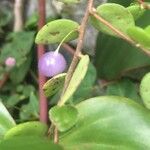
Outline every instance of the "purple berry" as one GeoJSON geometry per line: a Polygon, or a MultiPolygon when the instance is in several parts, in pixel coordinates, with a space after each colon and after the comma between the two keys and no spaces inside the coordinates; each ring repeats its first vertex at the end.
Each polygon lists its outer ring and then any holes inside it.
{"type": "Polygon", "coordinates": [[[40,73],[45,76],[50,77],[51,77],[63,72],[65,69],[67,64],[65,59],[64,57],[61,53],[55,52],[48,52],[46,53],[39,59],[38,66],[40,73]]]}
{"type": "Polygon", "coordinates": [[[6,66],[11,68],[15,66],[16,62],[15,58],[13,57],[9,57],[5,60],[5,64],[6,66]]]}

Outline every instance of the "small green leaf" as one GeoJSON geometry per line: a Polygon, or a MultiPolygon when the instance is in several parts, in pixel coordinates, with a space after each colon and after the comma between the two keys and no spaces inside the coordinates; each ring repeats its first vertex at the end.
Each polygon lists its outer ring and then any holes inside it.
{"type": "Polygon", "coordinates": [[[8,139],[16,137],[29,136],[36,136],[40,137],[45,136],[46,132],[48,128],[46,127],[48,126],[40,122],[36,121],[31,121],[33,122],[20,123],[22,124],[17,125],[6,132],[5,137],[4,135],[4,139],[8,139]]]}
{"type": "Polygon", "coordinates": [[[139,18],[144,14],[145,10],[146,9],[143,9],[139,4],[135,4],[133,5],[132,5],[128,7],[127,8],[127,9],[133,16],[135,21],[136,20],[139,18]]]}
{"type": "Polygon", "coordinates": [[[150,73],[147,73],[143,78],[140,85],[140,94],[146,107],[149,109],[150,109],[150,73]]]}
{"type": "MultiPolygon", "coordinates": [[[[107,21],[114,27],[121,31],[122,32],[126,34],[127,29],[135,25],[134,19],[131,13],[124,7],[118,4],[112,3],[105,3],[107,4],[103,4],[97,7],[97,13],[103,18],[107,21]]],[[[98,20],[92,16],[91,17],[91,21],[94,27],[100,31],[106,33],[110,35],[117,36],[116,33],[115,33],[105,25],[98,20]]]]}
{"type": "Polygon", "coordinates": [[[60,106],[57,106],[53,107],[51,110],[50,108],[49,115],[50,119],[52,122],[58,129],[59,130],[62,132],[66,131],[68,130],[76,124],[78,119],[78,112],[76,108],[71,106],[66,106],[58,107],[60,106]]]}
{"type": "Polygon", "coordinates": [[[61,99],[60,105],[63,105],[74,93],[77,89],[84,78],[87,72],[89,63],[90,62],[89,57],[88,55],[85,55],[81,57],[81,59],[78,64],[75,71],[74,72],[69,84],[64,94],[61,99]]]}
{"type": "Polygon", "coordinates": [[[38,137],[34,137],[34,136],[32,137],[26,136],[24,137],[15,137],[11,139],[5,140],[0,143],[0,149],[3,150],[12,150],[10,149],[15,150],[64,150],[58,145],[53,144],[52,142],[47,139],[38,137]]]}
{"type": "Polygon", "coordinates": [[[47,44],[58,43],[62,41],[65,37],[67,35],[72,31],[75,31],[71,33],[65,40],[65,42],[66,42],[76,39],[78,36],[78,32],[77,30],[79,26],[79,24],[71,20],[65,19],[57,19],[59,20],[55,20],[50,22],[44,26],[43,27],[38,33],[36,37],[35,42],[38,44],[47,44]]]}
{"type": "Polygon", "coordinates": [[[49,97],[53,95],[57,92],[60,90],[58,89],[61,89],[64,83],[65,79],[66,73],[62,73],[62,74],[57,75],[52,78],[45,83],[43,87],[44,93],[46,97],[49,97]]]}
{"type": "Polygon", "coordinates": [[[5,107],[1,101],[0,102],[0,140],[1,140],[6,132],[10,129],[15,126],[15,122],[5,107]]]}
{"type": "Polygon", "coordinates": [[[135,41],[138,43],[136,44],[139,44],[147,48],[150,48],[150,34],[143,30],[142,28],[138,27],[134,26],[136,27],[132,27],[128,28],[127,32],[130,37],[135,41]]]}

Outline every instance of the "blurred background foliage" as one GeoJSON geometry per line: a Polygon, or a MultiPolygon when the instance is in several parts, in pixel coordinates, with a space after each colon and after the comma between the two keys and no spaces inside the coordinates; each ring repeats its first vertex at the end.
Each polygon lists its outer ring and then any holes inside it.
{"type": "MultiPolygon", "coordinates": [[[[24,2],[24,6],[23,8],[24,12],[23,19],[24,23],[23,30],[19,32],[14,32],[13,29],[14,20],[13,9],[13,2],[8,0],[1,0],[0,3],[0,98],[5,105],[9,110],[18,123],[27,120],[33,120],[38,119],[39,115],[38,111],[38,85],[36,44],[34,44],[34,40],[37,30],[38,13],[37,10],[37,1],[33,0],[29,0],[28,2],[24,2]],[[14,57],[16,60],[16,65],[11,69],[5,65],[5,60],[9,57],[14,57]]],[[[98,33],[92,26],[88,26],[84,46],[84,52],[89,54],[91,58],[91,63],[87,75],[74,95],[69,101],[73,103],[77,103],[93,96],[102,95],[116,95],[128,97],[138,102],[143,106],[139,93],[139,84],[141,79],[145,73],[149,72],[150,68],[150,58],[138,49],[132,46],[126,42],[120,39],[106,35],[102,33],[98,33]]],[[[80,5],[78,4],[74,6],[64,5],[54,0],[47,0],[47,22],[54,19],[61,18],[69,18],[74,20],[80,22],[84,12],[86,0],[83,0],[80,5]]],[[[136,21],[137,25],[144,27],[150,23],[150,11],[146,11],[143,16],[136,21]]],[[[112,2],[121,4],[128,7],[135,0],[108,0],[108,2],[112,2]]],[[[60,51],[63,53],[68,61],[68,66],[73,55],[64,48],[60,51]]],[[[50,107],[57,102],[58,93],[55,96],[48,98],[50,107]]],[[[47,51],[55,49],[57,45],[47,45],[47,51]]],[[[74,48],[75,48],[77,40],[68,43],[74,48]]],[[[95,5],[106,1],[98,0],[95,1],[95,5]]]]}

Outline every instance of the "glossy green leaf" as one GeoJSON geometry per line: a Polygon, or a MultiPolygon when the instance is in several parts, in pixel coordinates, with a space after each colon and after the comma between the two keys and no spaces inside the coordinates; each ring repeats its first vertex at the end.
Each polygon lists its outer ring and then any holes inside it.
{"type": "Polygon", "coordinates": [[[43,44],[58,43],[62,41],[71,31],[72,33],[65,39],[65,43],[66,42],[76,39],[78,35],[78,31],[77,30],[79,26],[79,24],[71,20],[65,19],[57,19],[59,20],[55,20],[48,23],[44,26],[42,28],[38,33],[36,37],[35,42],[38,44],[43,44]]]}
{"type": "Polygon", "coordinates": [[[72,129],[65,133],[60,137],[60,144],[67,150],[71,150],[75,149],[80,150],[134,150],[150,150],[150,111],[138,104],[129,99],[121,97],[109,96],[105,96],[103,97],[96,97],[85,101],[77,105],[76,107],[79,113],[79,119],[77,124],[72,129]]]}
{"type": "Polygon", "coordinates": [[[76,3],[80,3],[80,0],[58,0],[58,1],[69,4],[76,3]]]}
{"type": "Polygon", "coordinates": [[[25,136],[27,137],[16,137],[11,139],[5,140],[0,143],[0,149],[3,150],[12,150],[10,149],[15,150],[34,150],[32,149],[37,150],[64,150],[58,145],[56,145],[51,142],[47,139],[42,138],[38,137],[31,137],[25,136]]]}
{"type": "Polygon", "coordinates": [[[62,132],[66,131],[72,127],[77,123],[78,117],[78,112],[76,108],[72,106],[66,106],[58,107],[60,106],[57,106],[53,107],[51,110],[50,108],[49,115],[50,119],[54,125],[58,128],[58,130],[62,132]]]}
{"type": "Polygon", "coordinates": [[[46,132],[48,128],[47,129],[47,125],[45,125],[45,124],[38,121],[32,121],[30,122],[22,123],[18,125],[17,125],[6,132],[5,137],[4,135],[4,139],[8,139],[16,137],[29,136],[36,136],[40,137],[45,136],[46,132]]]}
{"type": "MultiPolygon", "coordinates": [[[[107,21],[113,26],[122,32],[126,34],[127,29],[130,27],[134,26],[135,24],[134,19],[131,13],[124,7],[118,4],[112,3],[105,3],[107,4],[103,4],[97,7],[97,13],[103,18],[107,21]]],[[[117,36],[114,32],[105,25],[95,18],[93,17],[91,17],[91,21],[94,27],[100,31],[106,33],[110,35],[117,36]]]]}
{"type": "Polygon", "coordinates": [[[143,45],[142,46],[150,49],[150,34],[149,34],[142,29],[143,28],[138,27],[134,26],[136,27],[132,27],[128,28],[127,32],[130,37],[135,41],[137,42],[137,44],[143,45]]]}
{"type": "Polygon", "coordinates": [[[150,109],[150,73],[147,73],[143,78],[140,85],[140,94],[146,107],[149,109],[150,109]]]}
{"type": "Polygon", "coordinates": [[[134,19],[135,20],[136,20],[144,14],[145,10],[146,9],[142,8],[139,4],[134,4],[128,7],[127,8],[128,11],[133,15],[134,19]]]}
{"type": "MultiPolygon", "coordinates": [[[[108,80],[110,80],[118,78],[121,76],[125,76],[128,73],[132,71],[133,72],[132,75],[136,70],[136,74],[139,72],[141,72],[141,68],[143,68],[149,66],[150,66],[150,60],[149,56],[148,56],[138,49],[130,44],[126,42],[121,39],[106,35],[107,34],[99,34],[97,41],[96,51],[96,55],[95,63],[99,77],[108,80]]],[[[147,69],[145,72],[148,71],[147,69]]]]}
{"type": "Polygon", "coordinates": [[[61,89],[64,83],[65,79],[66,73],[61,73],[63,74],[59,74],[50,79],[45,83],[43,87],[44,93],[46,97],[49,97],[53,95],[59,91],[59,89],[61,89]]]}
{"type": "Polygon", "coordinates": [[[2,139],[6,132],[10,129],[15,126],[15,122],[5,107],[1,101],[0,102],[0,141],[2,139]]]}
{"type": "Polygon", "coordinates": [[[74,93],[77,89],[84,78],[87,72],[89,63],[90,62],[89,57],[88,55],[85,55],[81,57],[81,59],[78,64],[75,70],[68,86],[63,96],[62,95],[61,103],[59,104],[63,105],[74,93]]]}

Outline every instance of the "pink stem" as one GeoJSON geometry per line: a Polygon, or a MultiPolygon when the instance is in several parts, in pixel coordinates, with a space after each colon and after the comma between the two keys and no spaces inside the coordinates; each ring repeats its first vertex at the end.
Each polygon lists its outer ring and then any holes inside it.
{"type": "MultiPolygon", "coordinates": [[[[39,79],[39,91],[40,107],[40,121],[44,123],[47,123],[48,119],[48,106],[46,98],[44,95],[44,93],[42,89],[43,86],[46,81],[46,78],[38,72],[39,74],[38,81],[39,79]]],[[[38,8],[39,12],[39,16],[38,29],[41,29],[45,23],[45,0],[39,0],[39,6],[38,8]]],[[[39,59],[43,54],[45,52],[45,48],[44,45],[38,45],[37,50],[38,48],[38,53],[37,51],[38,57],[38,61],[39,59]]]]}

